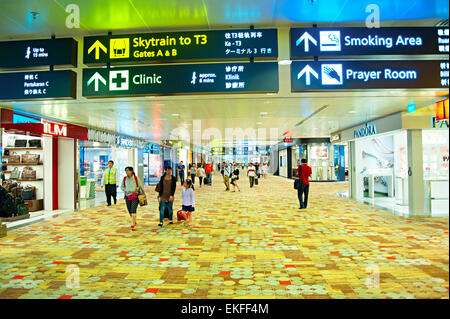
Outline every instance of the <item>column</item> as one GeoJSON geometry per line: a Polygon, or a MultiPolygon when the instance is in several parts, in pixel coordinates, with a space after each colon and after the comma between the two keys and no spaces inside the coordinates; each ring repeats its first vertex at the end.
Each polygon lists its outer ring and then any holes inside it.
{"type": "Polygon", "coordinates": [[[422,130],[407,130],[407,142],[408,164],[408,188],[409,210],[409,216],[414,217],[429,217],[430,215],[429,203],[425,199],[425,189],[423,173],[423,163],[422,130]]]}
{"type": "Polygon", "coordinates": [[[355,141],[351,141],[348,143],[349,163],[348,165],[349,169],[349,198],[354,199],[352,200],[357,200],[357,194],[356,189],[357,185],[356,180],[357,175],[356,172],[356,158],[355,141]]]}

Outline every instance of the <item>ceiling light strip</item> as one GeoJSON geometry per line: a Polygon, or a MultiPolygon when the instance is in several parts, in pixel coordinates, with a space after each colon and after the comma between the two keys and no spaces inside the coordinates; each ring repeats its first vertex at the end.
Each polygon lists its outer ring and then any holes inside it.
{"type": "Polygon", "coordinates": [[[316,115],[320,112],[327,108],[328,106],[329,105],[325,105],[323,106],[312,113],[304,119],[295,125],[297,127],[299,126],[309,119],[316,115]]]}

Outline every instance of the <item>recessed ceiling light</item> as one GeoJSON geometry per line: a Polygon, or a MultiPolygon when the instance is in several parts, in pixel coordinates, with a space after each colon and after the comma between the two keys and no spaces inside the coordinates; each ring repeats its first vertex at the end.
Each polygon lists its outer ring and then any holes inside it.
{"type": "Polygon", "coordinates": [[[172,113],[174,114],[170,114],[175,117],[179,116],[180,115],[176,113],[172,113]]]}
{"type": "Polygon", "coordinates": [[[264,123],[260,122],[255,123],[258,125],[262,125],[264,123]]]}
{"type": "Polygon", "coordinates": [[[281,60],[277,62],[279,63],[277,64],[282,65],[289,65],[293,62],[290,60],[281,60]]]}
{"type": "Polygon", "coordinates": [[[356,111],[354,110],[352,110],[347,113],[356,113],[356,111]]]}
{"type": "Polygon", "coordinates": [[[267,115],[269,113],[267,112],[260,112],[260,115],[267,115]]]}
{"type": "Polygon", "coordinates": [[[276,93],[266,93],[266,95],[276,95],[276,93]]]}

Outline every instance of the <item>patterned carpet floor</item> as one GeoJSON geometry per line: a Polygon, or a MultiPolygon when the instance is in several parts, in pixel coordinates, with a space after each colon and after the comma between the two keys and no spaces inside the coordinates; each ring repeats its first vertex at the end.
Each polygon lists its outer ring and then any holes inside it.
{"type": "MultiPolygon", "coordinates": [[[[242,192],[225,192],[221,177],[216,175],[212,186],[196,190],[196,207],[192,228],[185,227],[181,222],[159,228],[156,196],[153,188],[148,190],[149,205],[138,209],[137,231],[131,231],[123,200],[109,208],[104,205],[10,231],[6,237],[0,239],[0,298],[216,298],[415,298],[449,298],[449,218],[418,219],[414,218],[402,218],[381,210],[340,197],[335,194],[347,190],[347,183],[311,183],[309,208],[305,210],[297,210],[298,203],[292,181],[277,177],[269,177],[251,190],[245,177],[240,180],[242,192]],[[79,276],[79,287],[75,284],[79,276]]],[[[181,194],[178,186],[174,208],[181,209],[181,194]]]]}

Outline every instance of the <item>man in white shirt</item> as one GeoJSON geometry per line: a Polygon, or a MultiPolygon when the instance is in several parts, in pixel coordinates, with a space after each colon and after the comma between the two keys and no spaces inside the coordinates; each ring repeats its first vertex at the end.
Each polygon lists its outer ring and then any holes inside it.
{"type": "Polygon", "coordinates": [[[117,177],[117,169],[113,167],[115,163],[111,160],[109,161],[108,162],[108,168],[104,171],[102,179],[102,188],[104,185],[107,201],[107,206],[111,206],[111,196],[114,200],[114,204],[118,203],[117,202],[117,189],[119,185],[119,183],[117,177]]]}
{"type": "Polygon", "coordinates": [[[254,188],[253,187],[255,180],[256,174],[256,170],[252,163],[249,163],[249,166],[247,172],[247,176],[249,177],[250,187],[250,188],[254,188]]]}

